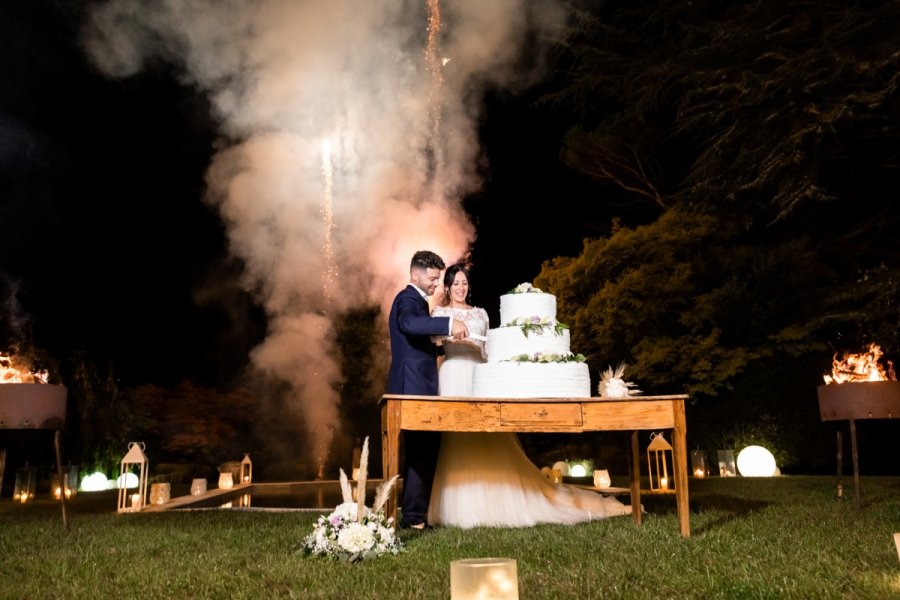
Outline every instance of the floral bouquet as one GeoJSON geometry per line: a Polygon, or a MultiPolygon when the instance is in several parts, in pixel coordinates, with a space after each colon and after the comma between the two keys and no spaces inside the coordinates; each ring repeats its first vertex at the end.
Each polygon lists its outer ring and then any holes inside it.
{"type": "Polygon", "coordinates": [[[368,437],[366,437],[361,454],[357,490],[357,500],[353,500],[353,493],[345,472],[340,469],[340,480],[343,502],[328,515],[321,515],[313,527],[313,531],[304,538],[301,549],[306,555],[319,555],[338,560],[353,562],[378,557],[385,554],[397,554],[403,550],[402,543],[396,535],[393,518],[386,518],[382,510],[397,479],[397,474],[377,488],[372,508],[365,507],[365,489],[368,454],[368,437]]]}
{"type": "Polygon", "coordinates": [[[552,328],[556,335],[561,335],[564,330],[568,329],[567,325],[546,317],[531,316],[533,317],[520,317],[515,319],[504,325],[504,327],[520,327],[526,338],[531,333],[543,334],[545,328],[552,328]]]}
{"type": "Polygon", "coordinates": [[[543,293],[541,289],[533,287],[531,283],[526,282],[518,285],[507,293],[511,294],[532,293],[543,293]]]}

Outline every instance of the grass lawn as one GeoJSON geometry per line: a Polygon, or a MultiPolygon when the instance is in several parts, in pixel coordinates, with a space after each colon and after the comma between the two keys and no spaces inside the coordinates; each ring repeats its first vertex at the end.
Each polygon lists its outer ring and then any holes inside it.
{"type": "Polygon", "coordinates": [[[58,503],[45,499],[19,506],[6,497],[0,502],[0,599],[82,598],[368,598],[449,598],[451,560],[474,557],[507,557],[517,559],[520,599],[667,598],[900,598],[900,563],[892,534],[900,531],[900,477],[862,477],[862,507],[852,501],[852,479],[844,478],[848,500],[835,500],[834,477],[787,476],[773,479],[715,478],[690,481],[691,538],[679,536],[674,497],[643,497],[646,514],[642,526],[635,526],[630,517],[619,517],[573,526],[541,526],[523,529],[439,529],[423,534],[401,531],[405,553],[351,565],[297,554],[295,550],[319,513],[240,511],[204,511],[116,514],[116,493],[80,494],[68,504],[69,532],[64,531],[58,503]]]}

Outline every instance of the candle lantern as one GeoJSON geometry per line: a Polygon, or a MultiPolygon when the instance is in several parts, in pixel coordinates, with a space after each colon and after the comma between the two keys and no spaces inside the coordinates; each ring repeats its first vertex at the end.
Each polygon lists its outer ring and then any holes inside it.
{"type": "Polygon", "coordinates": [[[143,451],[144,443],[130,442],[128,451],[121,461],[120,477],[119,478],[120,484],[118,496],[118,512],[135,512],[140,511],[146,499],[148,462],[147,458],[143,451]],[[137,476],[137,484],[135,492],[130,493],[127,484],[129,473],[137,476]]]}
{"type": "Polygon", "coordinates": [[[708,474],[708,470],[705,451],[699,449],[691,451],[691,464],[694,477],[699,478],[704,478],[708,474]]]}
{"type": "Polygon", "coordinates": [[[157,504],[159,505],[168,503],[171,498],[171,487],[170,483],[164,482],[162,483],[155,483],[151,484],[150,499],[150,504],[157,504]]]}
{"type": "Polygon", "coordinates": [[[240,483],[244,484],[248,484],[252,482],[252,463],[250,459],[248,454],[244,454],[244,458],[242,460],[240,464],[240,483]]]}
{"type": "Polygon", "coordinates": [[[737,475],[734,453],[732,449],[727,449],[723,450],[717,450],[717,456],[718,458],[720,477],[732,477],[737,475]]]}
{"type": "Polygon", "coordinates": [[[221,489],[228,489],[232,488],[234,484],[233,480],[233,476],[232,471],[228,470],[226,471],[220,471],[218,482],[218,487],[221,489]]]}
{"type": "Polygon", "coordinates": [[[518,600],[518,584],[516,560],[505,558],[473,558],[452,561],[450,582],[451,588],[451,600],[471,600],[487,598],[498,600],[518,600]]]}
{"type": "Polygon", "coordinates": [[[670,473],[674,473],[672,453],[673,448],[665,439],[661,431],[660,433],[651,433],[651,441],[647,449],[647,455],[650,489],[651,491],[666,492],[674,488],[674,483],[670,479],[670,473]]]}
{"type": "Polygon", "coordinates": [[[598,469],[593,471],[594,488],[606,489],[611,487],[611,478],[607,469],[598,469]]]}
{"type": "Polygon", "coordinates": [[[34,498],[36,483],[36,471],[34,467],[26,465],[17,469],[15,479],[13,500],[24,503],[34,498]]]}
{"type": "Polygon", "coordinates": [[[202,495],[207,493],[207,480],[204,478],[193,478],[190,490],[191,495],[202,495]]]}
{"type": "Polygon", "coordinates": [[[55,472],[51,474],[51,489],[54,499],[61,500],[64,494],[67,500],[75,496],[79,485],[79,474],[77,465],[67,465],[62,467],[62,481],[60,481],[59,474],[55,472]]]}

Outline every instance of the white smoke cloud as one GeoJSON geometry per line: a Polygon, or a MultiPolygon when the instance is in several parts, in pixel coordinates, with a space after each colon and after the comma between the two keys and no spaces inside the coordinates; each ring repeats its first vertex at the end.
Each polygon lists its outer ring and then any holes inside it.
{"type": "Polygon", "coordinates": [[[512,68],[521,52],[527,26],[556,27],[562,15],[556,2],[517,0],[410,1],[406,0],[171,0],[149,3],[132,0],[111,0],[92,12],[83,39],[86,51],[103,74],[127,78],[159,59],[177,66],[185,84],[198,86],[207,93],[221,125],[221,147],[208,171],[206,201],[217,206],[227,227],[231,251],[245,263],[245,285],[253,291],[269,317],[268,336],[250,357],[257,369],[292,385],[299,413],[315,440],[313,453],[324,458],[337,422],[338,397],[332,386],[341,379],[334,355],[332,320],[335,311],[365,303],[378,303],[386,313],[392,297],[408,280],[408,262],[415,250],[433,249],[450,262],[465,255],[476,235],[460,205],[459,198],[479,187],[477,125],[481,89],[487,84],[508,84],[520,76],[512,68]],[[444,19],[437,52],[451,60],[438,72],[428,69],[425,61],[428,15],[438,6],[444,19]],[[333,210],[333,228],[326,227],[325,211],[333,210]]]}

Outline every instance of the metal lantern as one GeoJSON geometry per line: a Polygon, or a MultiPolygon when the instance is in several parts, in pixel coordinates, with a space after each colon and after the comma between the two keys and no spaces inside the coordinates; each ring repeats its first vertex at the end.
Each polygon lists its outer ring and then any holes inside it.
{"type": "Polygon", "coordinates": [[[51,489],[54,499],[58,500],[62,500],[64,495],[66,500],[70,499],[76,495],[79,484],[79,469],[78,465],[67,465],[63,467],[61,482],[59,473],[55,472],[51,474],[51,489]]]}
{"type": "Polygon", "coordinates": [[[674,488],[674,482],[670,481],[670,471],[674,474],[672,447],[665,439],[661,431],[660,433],[651,433],[650,437],[651,441],[647,449],[647,456],[650,486],[650,490],[664,492],[669,491],[674,488]]]}
{"type": "Polygon", "coordinates": [[[705,478],[708,474],[708,469],[705,451],[698,449],[691,451],[691,463],[693,476],[697,478],[705,478]]]}
{"type": "Polygon", "coordinates": [[[720,475],[722,477],[732,477],[737,475],[734,453],[732,449],[725,449],[723,450],[718,450],[717,453],[720,475]]]}
{"type": "Polygon", "coordinates": [[[36,485],[36,471],[35,467],[27,465],[16,470],[13,499],[23,504],[34,498],[36,485]]]}
{"type": "Polygon", "coordinates": [[[242,460],[240,464],[240,484],[248,484],[252,482],[252,463],[250,459],[248,454],[244,454],[244,458],[242,460]]]}
{"type": "Polygon", "coordinates": [[[128,451],[121,461],[121,465],[119,481],[118,512],[139,512],[145,504],[147,485],[148,460],[143,451],[145,445],[141,442],[130,442],[128,451]],[[127,486],[127,476],[135,472],[138,478],[137,492],[130,492],[127,486]]]}

